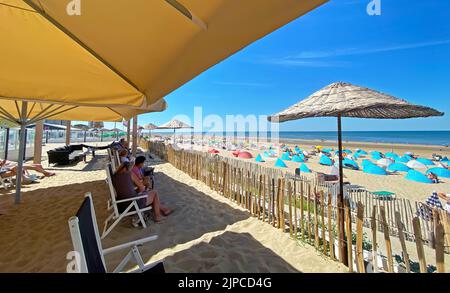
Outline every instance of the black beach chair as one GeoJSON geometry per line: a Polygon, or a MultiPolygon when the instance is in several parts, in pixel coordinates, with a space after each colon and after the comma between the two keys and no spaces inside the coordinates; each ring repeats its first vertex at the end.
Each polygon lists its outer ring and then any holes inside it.
{"type": "Polygon", "coordinates": [[[113,271],[115,273],[122,272],[125,267],[130,261],[134,260],[138,268],[128,272],[165,273],[163,261],[156,262],[146,265],[143,260],[139,251],[138,247],[148,242],[156,240],[159,236],[152,236],[142,239],[119,245],[111,248],[103,249],[100,238],[91,194],[87,193],[83,202],[76,215],[69,219],[69,226],[74,250],[77,256],[74,272],[85,273],[108,273],[105,263],[104,256],[108,254],[126,249],[131,249],[125,257],[113,271]]]}

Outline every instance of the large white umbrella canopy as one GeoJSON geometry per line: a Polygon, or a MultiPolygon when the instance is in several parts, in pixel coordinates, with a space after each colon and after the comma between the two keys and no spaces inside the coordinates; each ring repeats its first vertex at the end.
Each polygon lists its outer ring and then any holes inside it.
{"type": "MultiPolygon", "coordinates": [[[[342,156],[342,130],[341,117],[367,118],[386,119],[400,119],[420,117],[443,116],[443,113],[429,107],[412,104],[406,101],[378,91],[363,87],[342,82],[338,82],[329,85],[311,95],[305,99],[282,111],[269,117],[269,121],[276,122],[281,122],[313,117],[338,117],[338,123],[339,165],[340,192],[338,199],[338,204],[342,206],[344,202],[342,156]]],[[[342,248],[341,252],[346,260],[346,252],[344,237],[344,224],[342,220],[339,230],[339,238],[342,244],[342,248]]],[[[343,211],[341,208],[341,218],[344,218],[343,211]]]]}
{"type": "Polygon", "coordinates": [[[406,164],[409,168],[416,169],[427,169],[427,166],[424,164],[416,160],[412,160],[410,161],[406,164]]]}

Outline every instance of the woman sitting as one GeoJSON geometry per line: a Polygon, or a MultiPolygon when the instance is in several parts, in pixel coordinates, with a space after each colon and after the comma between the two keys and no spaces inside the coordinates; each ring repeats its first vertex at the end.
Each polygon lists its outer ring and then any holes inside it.
{"type": "MultiPolygon", "coordinates": [[[[153,220],[157,223],[161,222],[161,215],[168,216],[173,210],[166,208],[161,205],[160,200],[158,194],[155,190],[150,191],[146,191],[145,187],[136,177],[131,171],[130,163],[126,162],[121,164],[113,176],[112,179],[114,187],[117,193],[118,200],[135,197],[142,195],[146,195],[148,196],[137,201],[140,208],[144,208],[152,205],[154,213],[154,218],[153,220]],[[136,191],[135,186],[138,186],[137,190],[136,191]]],[[[119,209],[125,209],[128,204],[126,203],[119,203],[119,209]]],[[[137,224],[137,221],[132,224],[134,225],[137,224]]]]}
{"type": "Polygon", "coordinates": [[[135,163],[132,169],[133,174],[137,177],[137,178],[146,188],[147,189],[153,189],[153,182],[152,178],[149,177],[151,176],[146,176],[146,175],[143,169],[145,160],[146,160],[144,156],[140,156],[136,158],[135,163]]]}

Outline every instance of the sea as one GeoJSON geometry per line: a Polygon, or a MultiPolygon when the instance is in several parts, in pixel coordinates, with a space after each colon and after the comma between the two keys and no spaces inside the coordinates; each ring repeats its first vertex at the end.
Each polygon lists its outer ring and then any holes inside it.
{"type": "MultiPolygon", "coordinates": [[[[450,131],[343,131],[343,141],[356,142],[390,143],[397,144],[432,145],[437,146],[450,146],[450,131]]],[[[298,131],[279,131],[279,139],[292,140],[314,140],[333,141],[337,140],[337,132],[331,131],[306,132],[298,131]]],[[[226,133],[226,136],[251,137],[256,137],[258,133],[246,132],[236,132],[234,133],[226,133]]],[[[224,133],[216,133],[206,132],[203,134],[210,136],[215,134],[217,136],[223,136],[224,133]]],[[[270,138],[272,134],[268,133],[265,137],[270,138]]],[[[263,136],[260,133],[259,136],[263,136]]]]}

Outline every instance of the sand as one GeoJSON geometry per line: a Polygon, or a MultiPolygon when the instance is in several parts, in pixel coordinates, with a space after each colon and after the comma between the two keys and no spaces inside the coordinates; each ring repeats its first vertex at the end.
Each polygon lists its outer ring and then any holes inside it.
{"type": "MultiPolygon", "coordinates": [[[[433,191],[442,192],[447,194],[450,193],[450,178],[440,178],[440,183],[436,184],[427,184],[411,181],[404,178],[406,173],[402,172],[386,176],[368,174],[358,171],[348,169],[344,169],[344,175],[348,181],[353,184],[362,186],[371,191],[387,191],[394,192],[398,198],[406,198],[412,201],[424,201],[430,196],[433,191]]],[[[450,157],[450,148],[441,146],[408,145],[394,144],[368,143],[345,142],[344,147],[353,150],[357,148],[364,149],[369,152],[373,150],[380,151],[384,153],[393,151],[400,155],[410,150],[419,156],[431,159],[433,153],[450,157]]],[[[297,141],[294,145],[292,142],[286,141],[292,148],[297,145],[304,150],[312,150],[313,146],[320,145],[337,149],[336,142],[312,141],[297,141]]],[[[305,164],[314,172],[330,173],[331,167],[319,165],[319,156],[314,156],[305,164]]],[[[295,173],[295,168],[299,167],[301,163],[296,163],[285,161],[288,167],[287,171],[291,173],[295,173]]],[[[275,161],[274,160],[258,163],[268,167],[274,167],[275,161]]],[[[223,150],[220,150],[220,156],[232,157],[232,152],[223,150]]],[[[195,150],[207,151],[208,147],[195,146],[195,150]]],[[[248,150],[255,156],[263,151],[252,150],[248,150]]],[[[314,176],[313,174],[301,173],[308,177],[314,176]]],[[[184,148],[189,148],[189,145],[185,144],[180,146],[184,148]]],[[[357,161],[361,164],[362,157],[357,161]]],[[[365,156],[370,159],[370,155],[365,156]]],[[[419,171],[424,172],[427,170],[420,170],[419,171]]]]}
{"type": "MultiPolygon", "coordinates": [[[[132,227],[129,220],[124,221],[102,242],[105,248],[125,242],[152,235],[158,235],[159,239],[141,248],[144,260],[150,262],[164,258],[167,272],[346,272],[345,267],[324,257],[311,246],[298,244],[285,233],[252,217],[248,212],[223,198],[200,182],[192,179],[169,164],[156,161],[156,187],[164,204],[177,210],[160,224],[152,224],[146,229],[132,227]]],[[[27,186],[23,189],[23,199],[20,205],[14,205],[14,190],[0,191],[0,272],[65,272],[67,263],[66,255],[72,248],[67,221],[69,217],[75,214],[86,192],[92,192],[99,225],[102,226],[104,220],[107,216],[106,203],[109,195],[105,179],[104,165],[107,157],[98,153],[95,159],[88,158],[88,164],[81,162],[73,166],[58,168],[49,168],[58,174],[54,177],[41,179],[40,183],[27,186]]],[[[111,270],[119,262],[126,252],[106,256],[107,267],[111,270]]]]}

